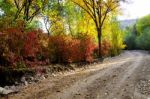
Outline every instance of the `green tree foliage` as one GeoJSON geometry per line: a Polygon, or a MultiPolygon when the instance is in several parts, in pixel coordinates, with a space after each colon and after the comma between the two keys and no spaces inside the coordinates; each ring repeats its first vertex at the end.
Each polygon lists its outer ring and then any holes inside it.
{"type": "Polygon", "coordinates": [[[45,6],[43,12],[42,10],[42,15],[44,22],[45,27],[48,33],[49,36],[51,34],[56,35],[64,34],[65,33],[64,18],[64,9],[63,2],[60,0],[49,0],[47,5],[45,6]]]}
{"type": "Polygon", "coordinates": [[[18,20],[24,21],[24,27],[30,28],[33,27],[33,28],[37,27],[40,28],[37,26],[35,26],[35,23],[38,23],[39,25],[39,22],[35,22],[34,18],[36,17],[37,18],[44,8],[46,6],[47,0],[1,0],[0,3],[0,8],[2,12],[3,10],[3,13],[0,18],[1,21],[0,24],[4,25],[2,24],[6,25],[2,27],[6,27],[13,26],[18,22],[18,20]]]}
{"type": "Polygon", "coordinates": [[[130,26],[132,27],[127,27],[125,31],[125,36],[126,34],[125,38],[125,42],[127,46],[127,49],[132,50],[132,49],[136,49],[136,38],[137,34],[136,36],[136,30],[135,26],[130,26]]]}
{"type": "Polygon", "coordinates": [[[82,31],[79,26],[80,22],[83,21],[84,15],[84,13],[82,9],[69,0],[66,0],[64,8],[65,13],[64,16],[65,14],[65,19],[67,20],[65,20],[68,30],[67,28],[68,33],[72,35],[73,36],[77,35],[78,33],[82,31]]]}
{"type": "Polygon", "coordinates": [[[5,16],[13,17],[15,14],[14,14],[16,10],[14,6],[13,5],[11,0],[1,0],[0,3],[0,7],[2,11],[3,11],[5,16]]]}
{"type": "Polygon", "coordinates": [[[34,20],[33,21],[27,24],[26,29],[29,30],[35,29],[42,28],[42,23],[40,21],[34,20]]]}
{"type": "Polygon", "coordinates": [[[29,22],[33,20],[33,18],[39,14],[46,5],[48,2],[48,0],[21,0],[23,1],[17,0],[12,0],[12,4],[14,5],[16,9],[15,18],[16,19],[21,15],[22,16],[24,20],[28,22],[29,20],[29,22]]]}
{"type": "Polygon", "coordinates": [[[144,17],[140,19],[139,19],[135,25],[126,29],[126,34],[129,34],[127,35],[126,36],[126,40],[125,38],[126,44],[128,49],[139,49],[150,50],[149,45],[150,28],[150,15],[148,15],[144,17]]]}
{"type": "Polygon", "coordinates": [[[148,29],[144,29],[144,31],[142,31],[142,34],[136,38],[136,44],[138,48],[145,50],[150,50],[150,28],[146,28],[148,29]]]}
{"type": "Polygon", "coordinates": [[[141,34],[145,29],[150,28],[150,15],[148,15],[138,20],[136,24],[136,28],[138,33],[141,34]]]}

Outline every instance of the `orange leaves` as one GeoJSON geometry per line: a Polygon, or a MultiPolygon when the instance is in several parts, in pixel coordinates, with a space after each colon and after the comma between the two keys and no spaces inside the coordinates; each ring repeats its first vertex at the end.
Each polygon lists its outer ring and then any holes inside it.
{"type": "Polygon", "coordinates": [[[38,32],[40,31],[32,31],[28,33],[23,30],[16,28],[9,28],[3,31],[4,32],[3,35],[4,33],[6,34],[0,37],[0,65],[8,65],[15,67],[17,66],[17,63],[29,61],[32,61],[33,62],[37,60],[37,57],[38,53],[42,53],[39,51],[43,51],[39,49],[41,49],[41,46],[39,42],[40,40],[38,38],[38,32]],[[2,59],[3,62],[1,62],[2,59]]]}
{"type": "Polygon", "coordinates": [[[89,37],[86,38],[81,40],[82,39],[77,39],[67,36],[52,36],[52,38],[51,36],[49,40],[49,44],[50,60],[53,62],[67,62],[67,63],[83,61],[92,62],[93,60],[93,55],[95,47],[95,45],[91,38],[89,37]]]}
{"type": "Polygon", "coordinates": [[[64,36],[51,36],[49,39],[49,47],[50,57],[50,61],[55,62],[71,62],[76,60],[76,55],[73,53],[77,51],[76,48],[79,42],[78,40],[74,40],[70,37],[64,36]]]}
{"type": "Polygon", "coordinates": [[[110,41],[106,40],[103,40],[102,42],[102,46],[101,53],[102,51],[102,56],[109,56],[110,55],[111,45],[110,41]]]}
{"type": "MultiPolygon", "coordinates": [[[[6,60],[6,64],[7,63],[15,68],[18,66],[16,65],[22,63],[27,65],[27,67],[31,66],[35,66],[44,64],[48,64],[49,62],[64,63],[83,62],[92,62],[93,60],[94,51],[96,48],[96,46],[94,42],[92,37],[87,35],[81,35],[80,37],[76,38],[70,37],[72,36],[60,35],[50,36],[49,38],[39,31],[22,32],[21,30],[15,28],[11,28],[4,32],[8,35],[5,36],[5,39],[0,38],[0,44],[2,44],[3,46],[0,45],[0,51],[1,55],[0,56],[0,60],[5,60],[6,60]],[[43,43],[43,39],[47,39],[49,40],[45,40],[43,43]],[[45,42],[48,44],[43,44],[45,42]],[[2,43],[1,41],[2,39],[2,43]],[[5,42],[5,46],[4,44],[5,42]]],[[[106,56],[110,53],[109,52],[111,46],[109,42],[108,41],[104,40],[102,44],[102,52],[104,56],[106,56]]],[[[1,61],[0,62],[0,64],[2,64],[1,61]]]]}
{"type": "Polygon", "coordinates": [[[36,32],[35,31],[27,33],[27,35],[26,39],[24,43],[25,43],[24,46],[24,55],[28,57],[35,57],[37,52],[38,52],[40,46],[39,45],[39,44],[36,32]]]}
{"type": "Polygon", "coordinates": [[[20,29],[16,28],[9,28],[5,30],[2,32],[6,34],[2,37],[4,38],[1,37],[0,40],[1,45],[0,46],[1,51],[0,52],[1,56],[0,54],[0,60],[5,61],[3,62],[0,61],[0,64],[5,65],[9,64],[10,65],[15,67],[17,62],[22,60],[22,58],[20,57],[22,53],[22,50],[24,45],[24,41],[25,39],[24,34],[20,29]]]}
{"type": "Polygon", "coordinates": [[[88,37],[84,37],[81,41],[81,46],[80,44],[81,48],[82,54],[81,52],[82,56],[83,61],[92,62],[93,61],[93,57],[94,51],[96,47],[96,45],[94,43],[92,38],[87,36],[88,37]]]}
{"type": "Polygon", "coordinates": [[[5,30],[4,33],[8,36],[5,37],[6,39],[8,50],[12,52],[18,54],[16,55],[20,55],[23,47],[24,45],[25,36],[24,38],[24,32],[17,28],[9,28],[5,30]]]}

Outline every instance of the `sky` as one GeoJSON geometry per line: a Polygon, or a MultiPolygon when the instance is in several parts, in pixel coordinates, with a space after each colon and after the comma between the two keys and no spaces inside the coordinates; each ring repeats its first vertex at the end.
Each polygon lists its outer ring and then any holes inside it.
{"type": "Polygon", "coordinates": [[[150,14],[150,0],[132,0],[131,2],[131,0],[127,3],[125,3],[121,4],[121,7],[123,15],[119,16],[118,18],[119,20],[134,19],[140,18],[148,14],[150,14]]]}

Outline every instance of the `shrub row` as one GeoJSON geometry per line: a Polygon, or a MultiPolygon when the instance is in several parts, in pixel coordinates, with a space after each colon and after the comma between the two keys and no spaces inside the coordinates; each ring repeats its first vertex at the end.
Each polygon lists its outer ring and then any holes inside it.
{"type": "MultiPolygon", "coordinates": [[[[27,66],[45,65],[51,63],[55,62],[56,63],[63,63],[82,62],[92,62],[94,58],[94,52],[96,52],[97,48],[97,47],[93,39],[89,36],[85,36],[81,38],[74,38],[70,36],[66,35],[62,35],[52,36],[49,37],[40,30],[29,31],[25,31],[21,29],[13,28],[9,28],[0,32],[0,65],[6,66],[10,66],[14,68],[23,68],[27,66]]],[[[111,47],[110,43],[108,41],[104,40],[102,43],[102,52],[103,56],[105,56],[109,55],[109,51],[111,47]]]]}

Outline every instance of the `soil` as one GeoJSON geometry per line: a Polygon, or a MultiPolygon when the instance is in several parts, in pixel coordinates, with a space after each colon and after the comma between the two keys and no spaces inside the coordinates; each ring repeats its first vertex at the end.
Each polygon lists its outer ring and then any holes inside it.
{"type": "Polygon", "coordinates": [[[22,88],[21,91],[15,94],[12,94],[7,97],[9,99],[150,99],[150,56],[148,52],[142,51],[125,51],[125,52],[118,56],[111,58],[109,58],[105,59],[103,63],[90,66],[85,69],[85,68],[76,69],[75,71],[65,72],[63,72],[53,76],[48,76],[48,78],[43,80],[36,83],[29,84],[29,85],[22,88]]]}

